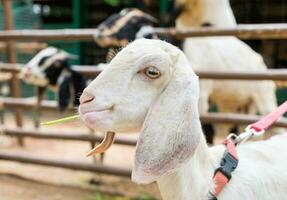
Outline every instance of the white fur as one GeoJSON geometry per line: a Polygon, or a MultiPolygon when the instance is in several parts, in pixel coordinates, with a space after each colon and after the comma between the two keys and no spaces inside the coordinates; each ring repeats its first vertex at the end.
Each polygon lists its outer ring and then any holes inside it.
{"type": "MultiPolygon", "coordinates": [[[[193,65],[194,70],[233,72],[243,71],[258,72],[266,71],[267,67],[264,62],[262,56],[253,50],[246,44],[235,37],[206,37],[202,38],[190,38],[186,39],[183,46],[183,50],[189,60],[193,65]]],[[[216,104],[221,112],[237,113],[240,108],[248,107],[248,114],[256,114],[258,112],[264,115],[276,109],[277,103],[275,93],[276,88],[273,81],[238,81],[200,80],[201,93],[199,102],[199,109],[201,114],[208,112],[209,105],[209,101],[216,104]]],[[[214,26],[225,27],[231,27],[237,25],[228,0],[184,0],[186,1],[177,3],[184,3],[185,7],[183,12],[177,20],[177,28],[182,29],[189,27],[197,27],[206,22],[210,23],[214,26]]],[[[216,127],[216,133],[224,136],[228,134],[230,127],[219,123],[216,127]]]]}
{"type": "MultiPolygon", "coordinates": [[[[163,41],[155,40],[139,39],[129,45],[116,55],[109,65],[85,90],[81,97],[81,104],[79,110],[82,118],[86,124],[96,130],[105,131],[126,132],[141,131],[140,137],[137,144],[135,163],[132,175],[133,180],[140,183],[149,183],[156,180],[164,200],[207,200],[208,191],[212,190],[215,184],[212,180],[214,170],[218,167],[225,148],[221,145],[208,148],[201,129],[197,104],[199,96],[198,80],[183,53],[175,47],[163,41]],[[162,73],[158,79],[150,79],[143,73],[149,66],[154,66],[162,73]]],[[[224,189],[219,198],[221,200],[237,200],[241,199],[252,200],[256,199],[265,200],[275,199],[280,200],[286,199],[287,187],[287,145],[287,135],[281,135],[265,141],[243,144],[238,147],[239,163],[231,181],[224,189]]]]}
{"type": "Polygon", "coordinates": [[[136,39],[143,38],[148,35],[153,34],[153,38],[152,36],[153,39],[158,39],[158,37],[154,34],[154,30],[152,26],[142,26],[138,32],[136,33],[136,37],[135,37],[136,39]]]}
{"type": "MultiPolygon", "coordinates": [[[[267,141],[253,142],[248,143],[238,146],[239,163],[238,167],[232,175],[233,177],[229,183],[226,186],[218,199],[221,200],[253,200],[257,199],[268,200],[272,199],[281,200],[286,199],[287,185],[287,174],[286,170],[287,164],[285,161],[287,156],[286,149],[287,139],[287,135],[274,136],[267,141]]],[[[175,173],[162,177],[158,182],[161,193],[164,200],[170,200],[174,199],[181,200],[207,200],[207,191],[212,189],[212,178],[215,168],[219,166],[219,161],[223,154],[224,149],[222,145],[213,147],[208,149],[205,144],[201,144],[201,146],[199,145],[195,154],[189,162],[175,173]]]]}

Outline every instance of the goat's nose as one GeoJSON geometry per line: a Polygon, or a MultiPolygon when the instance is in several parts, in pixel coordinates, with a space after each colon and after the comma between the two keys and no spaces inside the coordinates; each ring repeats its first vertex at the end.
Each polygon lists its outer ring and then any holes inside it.
{"type": "Polygon", "coordinates": [[[80,98],[80,104],[83,104],[88,103],[94,100],[95,98],[95,96],[89,92],[88,92],[84,90],[80,98]]]}

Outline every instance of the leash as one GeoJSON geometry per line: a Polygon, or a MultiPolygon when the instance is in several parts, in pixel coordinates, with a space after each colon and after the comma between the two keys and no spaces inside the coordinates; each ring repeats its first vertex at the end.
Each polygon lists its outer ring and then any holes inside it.
{"type": "Polygon", "coordinates": [[[268,128],[287,112],[287,101],[282,104],[273,112],[264,117],[260,120],[247,126],[244,132],[238,135],[232,133],[224,140],[223,144],[225,145],[226,149],[223,156],[221,160],[220,167],[216,169],[214,174],[213,179],[216,185],[214,191],[215,192],[209,192],[209,200],[217,200],[217,198],[232,177],[232,172],[237,168],[239,160],[237,155],[236,146],[237,145],[244,142],[250,138],[254,136],[262,135],[268,128]]]}

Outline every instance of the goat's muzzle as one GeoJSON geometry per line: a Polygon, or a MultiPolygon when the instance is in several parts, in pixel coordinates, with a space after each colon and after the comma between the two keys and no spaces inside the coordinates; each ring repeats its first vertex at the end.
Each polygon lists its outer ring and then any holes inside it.
{"type": "Polygon", "coordinates": [[[94,100],[95,98],[95,97],[91,92],[87,92],[85,89],[80,97],[80,101],[79,99],[80,103],[81,104],[85,104],[90,102],[94,100]]]}
{"type": "Polygon", "coordinates": [[[94,148],[87,153],[87,156],[90,156],[98,153],[102,153],[106,151],[106,150],[110,148],[113,143],[115,134],[115,132],[111,132],[109,131],[105,133],[105,136],[102,142],[94,148]]]}

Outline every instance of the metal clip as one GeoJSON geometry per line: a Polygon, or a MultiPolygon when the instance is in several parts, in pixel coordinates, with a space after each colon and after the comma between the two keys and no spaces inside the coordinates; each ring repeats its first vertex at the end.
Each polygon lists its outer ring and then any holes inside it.
{"type": "Polygon", "coordinates": [[[250,138],[254,136],[256,137],[257,136],[261,135],[265,132],[264,130],[258,131],[257,131],[250,127],[252,126],[250,125],[244,130],[246,131],[242,133],[238,135],[237,135],[233,133],[229,134],[227,138],[227,139],[231,139],[236,143],[234,144],[239,144],[244,142],[250,138]]]}
{"type": "Polygon", "coordinates": [[[250,125],[246,127],[248,128],[244,129],[247,131],[251,131],[253,135],[254,136],[258,136],[262,135],[265,131],[264,129],[260,131],[257,131],[250,127],[252,126],[250,125]]]}
{"type": "Polygon", "coordinates": [[[234,133],[230,133],[227,137],[227,139],[229,139],[235,142],[236,144],[236,141],[238,137],[239,136],[234,133]]]}

